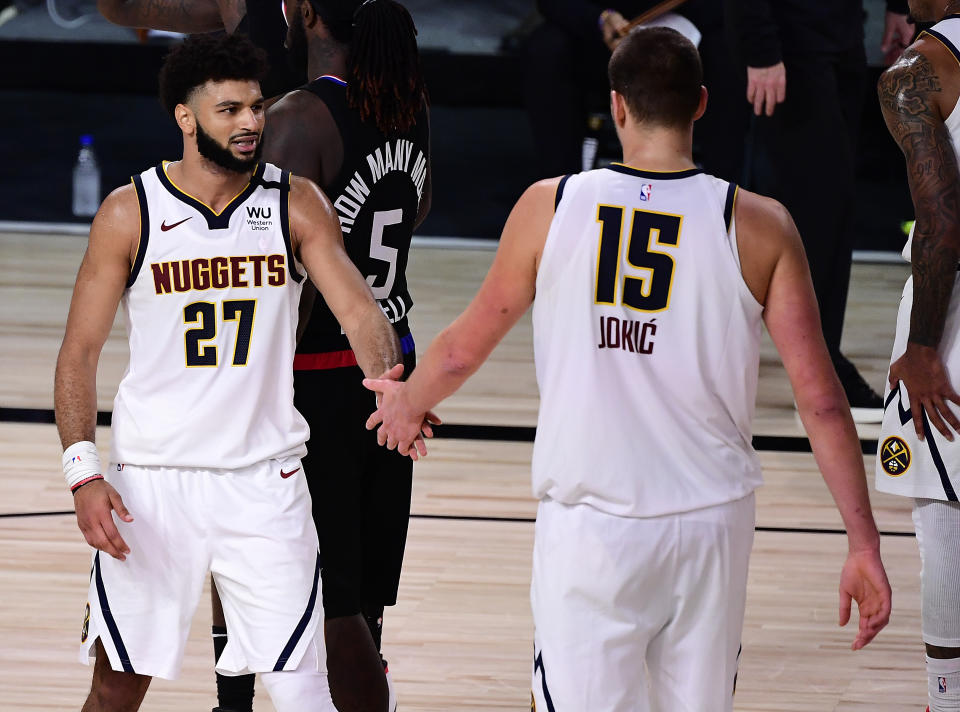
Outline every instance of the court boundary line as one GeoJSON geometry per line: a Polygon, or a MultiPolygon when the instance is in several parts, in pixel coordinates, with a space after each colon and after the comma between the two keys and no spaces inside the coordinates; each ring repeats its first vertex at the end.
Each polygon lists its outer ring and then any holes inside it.
{"type": "MultiPolygon", "coordinates": [[[[411,513],[410,519],[449,521],[535,524],[536,519],[532,517],[518,517],[487,515],[465,515],[445,514],[411,513]]],[[[770,533],[813,534],[846,535],[846,530],[833,528],[797,527],[754,526],[755,532],[770,533]]],[[[75,510],[53,510],[51,511],[0,513],[0,520],[75,515],[75,510]]],[[[915,538],[915,532],[897,531],[882,531],[878,532],[882,536],[915,538]]]]}
{"type": "MultiPolygon", "coordinates": [[[[434,427],[436,439],[452,439],[478,441],[521,442],[533,442],[536,430],[534,426],[510,426],[483,424],[465,424],[451,423],[434,427]]],[[[754,435],[753,446],[757,451],[791,452],[810,453],[812,449],[808,438],[804,436],[780,436],[754,435]]],[[[55,424],[55,418],[53,409],[0,407],[0,422],[12,422],[34,424],[55,424]]],[[[877,439],[860,439],[862,455],[876,455],[878,444],[877,439]]],[[[110,426],[112,415],[110,411],[97,411],[97,426],[110,426]]]]}

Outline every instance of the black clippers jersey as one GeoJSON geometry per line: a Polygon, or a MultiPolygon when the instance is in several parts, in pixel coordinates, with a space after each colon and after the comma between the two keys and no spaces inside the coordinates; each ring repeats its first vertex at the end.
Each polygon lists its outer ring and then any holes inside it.
{"type": "MultiPolygon", "coordinates": [[[[413,228],[426,178],[429,155],[428,125],[425,109],[418,114],[415,125],[407,132],[390,137],[384,136],[373,121],[361,121],[357,112],[347,106],[346,83],[336,77],[322,76],[301,88],[315,94],[326,104],[340,132],[344,152],[341,170],[332,184],[322,186],[338,215],[348,255],[369,284],[380,306],[402,338],[409,333],[406,316],[412,306],[405,275],[413,228]]],[[[338,323],[319,293],[297,350],[298,354],[322,353],[350,349],[349,344],[338,323]]]]}

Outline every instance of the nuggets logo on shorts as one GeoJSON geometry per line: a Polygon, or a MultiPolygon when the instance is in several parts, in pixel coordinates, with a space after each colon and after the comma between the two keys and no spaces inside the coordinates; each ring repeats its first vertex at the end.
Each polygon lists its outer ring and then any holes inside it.
{"type": "Polygon", "coordinates": [[[90,606],[89,601],[86,605],[81,635],[81,643],[85,643],[88,637],[89,630],[90,616],[90,606]]]}
{"type": "Polygon", "coordinates": [[[886,473],[892,477],[898,477],[903,475],[909,468],[911,461],[911,456],[909,448],[903,439],[892,435],[884,440],[880,449],[881,466],[886,473]]]}

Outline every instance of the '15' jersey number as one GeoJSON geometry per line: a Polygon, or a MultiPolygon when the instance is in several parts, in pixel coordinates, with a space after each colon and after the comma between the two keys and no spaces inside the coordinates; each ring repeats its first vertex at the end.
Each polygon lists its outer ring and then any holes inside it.
{"type": "MultiPolygon", "coordinates": [[[[627,265],[638,270],[646,270],[648,274],[642,277],[623,276],[619,303],[637,311],[658,312],[668,308],[675,263],[669,254],[651,249],[653,245],[671,247],[678,245],[683,216],[639,210],[634,210],[626,253],[627,265]]],[[[599,205],[597,220],[602,226],[599,241],[595,298],[595,303],[616,305],[620,271],[624,208],[619,206],[599,205]]]]}

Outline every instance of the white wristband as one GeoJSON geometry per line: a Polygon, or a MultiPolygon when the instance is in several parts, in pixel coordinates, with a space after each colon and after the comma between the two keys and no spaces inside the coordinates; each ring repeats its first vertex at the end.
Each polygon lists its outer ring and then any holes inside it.
{"type": "Polygon", "coordinates": [[[68,486],[72,492],[83,484],[94,479],[102,478],[102,470],[96,446],[92,441],[79,441],[68,447],[63,453],[62,462],[64,474],[68,486]]]}

